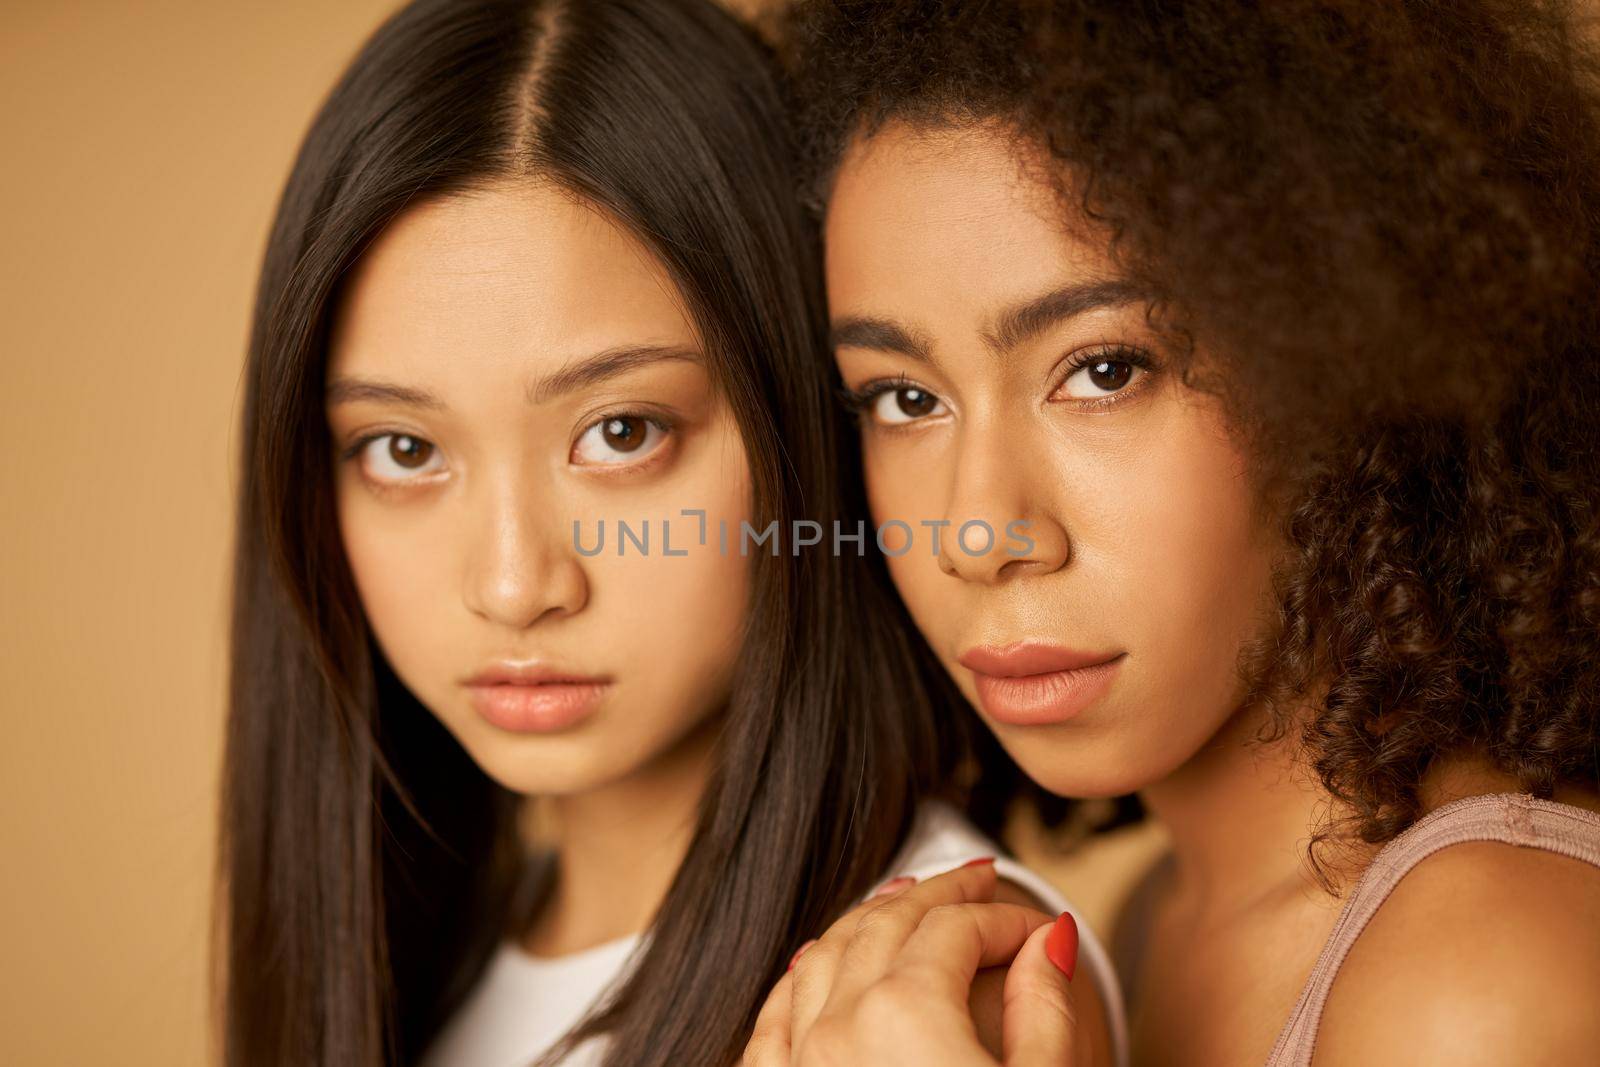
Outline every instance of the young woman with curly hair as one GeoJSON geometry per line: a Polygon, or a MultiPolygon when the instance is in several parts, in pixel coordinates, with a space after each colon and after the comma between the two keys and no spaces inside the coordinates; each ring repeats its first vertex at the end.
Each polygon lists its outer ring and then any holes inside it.
{"type": "MultiPolygon", "coordinates": [[[[867,499],[874,515],[943,530],[944,547],[891,557],[889,573],[927,643],[1018,764],[1043,787],[1068,798],[1137,793],[1173,845],[1134,893],[1116,930],[1138,1064],[1590,1063],[1600,1045],[1600,206],[1600,80],[1592,40],[1568,5],[1520,0],[913,3],[801,0],[787,25],[791,68],[823,231],[837,370],[860,420],[867,499]],[[1019,551],[987,534],[1015,524],[1027,539],[1019,551]]],[[[1012,960],[1004,1025],[1007,1063],[1061,1063],[1074,1044],[1069,938],[1034,914],[983,901],[984,888],[958,872],[848,915],[772,991],[746,1055],[746,1063],[992,1063],[974,1040],[961,995],[975,967],[1012,960]]]]}

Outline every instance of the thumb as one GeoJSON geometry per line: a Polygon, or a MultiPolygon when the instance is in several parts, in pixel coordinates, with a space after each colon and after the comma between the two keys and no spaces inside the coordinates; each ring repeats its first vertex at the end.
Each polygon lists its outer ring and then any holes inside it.
{"type": "Polygon", "coordinates": [[[1062,1067],[1073,1062],[1076,1026],[1075,1009],[1070,982],[1077,958],[1078,932],[1073,915],[1064,912],[1054,923],[1041,926],[1029,936],[1008,971],[1003,994],[1002,1033],[1006,1067],[1062,1067]]]}

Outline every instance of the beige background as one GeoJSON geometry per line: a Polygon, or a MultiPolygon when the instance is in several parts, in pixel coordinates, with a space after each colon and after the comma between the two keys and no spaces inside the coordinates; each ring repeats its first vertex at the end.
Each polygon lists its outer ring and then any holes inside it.
{"type": "MultiPolygon", "coordinates": [[[[356,45],[393,5],[385,0],[9,2],[0,11],[0,468],[0,972],[0,1063],[178,1065],[208,1062],[207,958],[214,809],[223,712],[227,561],[240,374],[253,281],[276,197],[305,124],[356,45]]],[[[1117,856],[1112,877],[1071,883],[1095,913],[1116,892],[1128,863],[1117,856]]]]}

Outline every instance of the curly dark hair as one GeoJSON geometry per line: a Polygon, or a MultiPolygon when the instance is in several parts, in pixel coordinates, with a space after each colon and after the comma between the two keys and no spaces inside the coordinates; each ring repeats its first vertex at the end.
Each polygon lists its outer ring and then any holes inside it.
{"type": "Polygon", "coordinates": [[[1600,61],[1572,5],[1536,0],[997,0],[967,3],[800,0],[781,28],[814,206],[820,206],[849,139],[891,120],[940,125],[999,119],[1051,155],[1065,218],[1098,227],[1120,269],[1157,296],[1154,313],[1178,340],[1184,380],[1219,395],[1249,449],[1290,551],[1278,574],[1280,623],[1244,656],[1253,698],[1274,710],[1271,737],[1298,730],[1307,758],[1346,815],[1317,838],[1386,842],[1420,817],[1419,782],[1439,756],[1472,750],[1541,797],[1562,786],[1600,788],[1600,61]]]}

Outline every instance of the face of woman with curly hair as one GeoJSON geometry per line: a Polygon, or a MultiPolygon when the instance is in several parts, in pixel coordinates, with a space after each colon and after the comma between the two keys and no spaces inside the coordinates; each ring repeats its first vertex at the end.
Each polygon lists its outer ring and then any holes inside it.
{"type": "Polygon", "coordinates": [[[837,174],[826,220],[827,273],[837,364],[859,410],[868,495],[876,524],[900,520],[913,531],[909,549],[889,559],[891,574],[917,625],[962,690],[1025,771],[1052,792],[1080,796],[1124,794],[1163,778],[1194,756],[1230,718],[1241,700],[1240,650],[1268,624],[1273,547],[1257,512],[1244,458],[1214,399],[1181,384],[1159,333],[1146,322],[1147,301],[1112,270],[1105,246],[1067,234],[1053,190],[1025,173],[1016,143],[995,126],[921,128],[893,121],[850,147],[837,174]]]}

